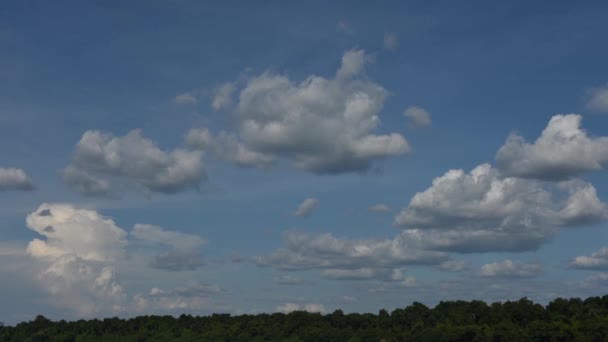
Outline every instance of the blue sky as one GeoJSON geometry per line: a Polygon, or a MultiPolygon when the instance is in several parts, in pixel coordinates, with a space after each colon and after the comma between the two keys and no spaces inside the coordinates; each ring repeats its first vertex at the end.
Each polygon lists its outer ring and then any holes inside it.
{"type": "Polygon", "coordinates": [[[605,3],[530,2],[384,2],[226,3],[221,5],[191,1],[85,2],[8,1],[0,4],[0,270],[1,321],[13,323],[41,314],[53,318],[66,318],[224,312],[238,313],[304,310],[315,311],[374,311],[399,307],[418,301],[432,305],[443,299],[507,300],[526,296],[544,303],[556,296],[604,295],[608,282],[608,205],[608,84],[605,3]]]}

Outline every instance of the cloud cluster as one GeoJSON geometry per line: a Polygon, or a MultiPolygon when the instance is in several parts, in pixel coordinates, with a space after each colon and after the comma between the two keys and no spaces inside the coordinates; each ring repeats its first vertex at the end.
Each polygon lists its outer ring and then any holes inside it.
{"type": "MultiPolygon", "coordinates": [[[[369,57],[361,50],[350,50],[343,55],[341,65],[333,79],[313,75],[298,83],[293,81],[286,76],[269,72],[250,78],[238,93],[238,97],[235,101],[234,118],[237,129],[233,132],[220,132],[214,142],[214,152],[222,158],[236,163],[241,166],[267,166],[281,159],[287,160],[295,167],[317,173],[339,173],[369,170],[374,160],[409,153],[410,147],[405,138],[399,133],[377,134],[373,133],[380,124],[379,114],[383,107],[387,92],[383,87],[367,79],[364,72],[369,57]]],[[[220,86],[221,99],[216,107],[224,108],[226,103],[232,103],[233,83],[227,90],[220,86]]]]}
{"type": "Polygon", "coordinates": [[[375,240],[337,238],[330,234],[314,235],[291,232],[284,235],[285,247],[280,249],[269,255],[253,257],[253,261],[259,266],[275,268],[285,270],[298,270],[319,269],[324,270],[323,275],[328,278],[364,278],[386,273],[406,265],[428,265],[437,264],[448,259],[447,255],[441,252],[422,250],[405,234],[400,234],[395,239],[375,240]]]}
{"type": "Polygon", "coordinates": [[[513,261],[509,259],[483,265],[480,270],[480,274],[484,277],[489,277],[510,278],[514,277],[519,278],[525,278],[538,276],[542,271],[542,266],[537,263],[526,263],[518,261],[513,261]]]}
{"type": "Polygon", "coordinates": [[[18,191],[27,191],[36,189],[33,182],[24,170],[16,168],[0,168],[0,192],[5,191],[17,190],[18,191]]]}
{"type": "Polygon", "coordinates": [[[91,196],[108,196],[118,189],[133,187],[142,190],[147,193],[159,193],[172,194],[191,188],[197,188],[199,184],[205,177],[202,159],[203,155],[202,151],[195,150],[177,149],[170,151],[164,151],[160,149],[150,140],[143,137],[140,130],[134,130],[122,137],[116,137],[111,134],[98,131],[89,131],[85,132],[76,146],[70,164],[63,170],[63,178],[66,184],[81,194],[91,196]]]}
{"type": "Polygon", "coordinates": [[[583,269],[604,270],[608,270],[608,247],[604,247],[599,250],[593,253],[589,256],[578,256],[573,259],[568,265],[572,268],[583,269]]]}
{"type": "Polygon", "coordinates": [[[575,114],[553,116],[539,138],[533,144],[526,142],[524,138],[516,134],[510,135],[506,142],[498,151],[496,155],[497,168],[507,176],[555,181],[568,179],[590,171],[595,171],[608,168],[608,137],[591,137],[580,127],[582,116],[575,114]]]}
{"type": "Polygon", "coordinates": [[[440,250],[461,252],[516,251],[531,250],[536,248],[556,234],[561,227],[566,227],[600,222],[608,218],[608,207],[598,199],[595,188],[591,184],[580,181],[573,181],[553,184],[532,180],[510,177],[501,177],[500,172],[488,164],[483,164],[466,173],[462,170],[451,170],[433,180],[431,188],[416,194],[395,219],[395,224],[406,229],[409,237],[417,240],[427,248],[440,250]]]}

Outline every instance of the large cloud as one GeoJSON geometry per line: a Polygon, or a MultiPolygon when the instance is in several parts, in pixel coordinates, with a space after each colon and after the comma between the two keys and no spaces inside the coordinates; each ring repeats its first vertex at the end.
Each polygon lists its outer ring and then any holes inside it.
{"type": "Polygon", "coordinates": [[[524,138],[516,134],[511,135],[497,153],[496,157],[497,167],[506,175],[527,178],[533,178],[545,180],[562,180],[577,176],[582,173],[608,168],[608,137],[591,137],[580,127],[582,116],[574,114],[553,116],[539,138],[533,144],[526,142],[524,138]]]}
{"type": "Polygon", "coordinates": [[[93,210],[79,209],[67,204],[43,204],[35,211],[27,216],[26,221],[29,228],[44,236],[45,240],[35,239],[28,244],[27,253],[40,263],[44,269],[39,278],[42,284],[54,297],[58,304],[74,310],[80,315],[88,316],[101,313],[116,313],[123,310],[125,295],[122,288],[115,279],[111,264],[123,256],[127,243],[125,231],[115,225],[113,221],[100,215],[93,210]]]}
{"type": "Polygon", "coordinates": [[[24,170],[16,168],[0,168],[0,191],[7,191],[12,190],[27,191],[32,190],[35,188],[33,183],[31,179],[24,170]]]}
{"type": "Polygon", "coordinates": [[[108,196],[115,188],[136,187],[150,193],[154,192],[171,194],[191,188],[196,188],[205,176],[202,160],[203,151],[178,149],[171,151],[164,151],[160,149],[150,140],[143,137],[140,130],[135,130],[122,137],[116,137],[111,134],[98,131],[88,131],[83,134],[74,151],[71,163],[65,169],[63,173],[63,179],[69,186],[83,195],[100,196],[108,196]]]}
{"type": "MultiPolygon", "coordinates": [[[[288,160],[296,167],[318,173],[336,173],[368,170],[374,160],[408,153],[410,149],[407,141],[399,133],[379,134],[372,133],[380,124],[379,114],[383,107],[387,92],[383,87],[367,79],[364,74],[365,65],[369,59],[361,49],[345,52],[335,77],[330,79],[313,75],[298,84],[284,75],[267,72],[249,79],[239,93],[234,112],[237,131],[220,133],[214,149],[221,157],[243,166],[266,166],[281,158],[288,160]]],[[[232,102],[224,98],[221,103],[232,102]]]]}
{"type": "Polygon", "coordinates": [[[404,228],[410,239],[416,239],[424,248],[463,252],[504,251],[519,251],[535,249],[558,232],[561,227],[573,226],[600,222],[608,218],[608,207],[598,199],[595,188],[591,184],[580,181],[563,182],[557,185],[538,181],[510,177],[502,178],[500,172],[487,164],[482,164],[466,174],[463,170],[451,170],[433,180],[431,188],[416,194],[396,218],[395,224],[404,228]]]}

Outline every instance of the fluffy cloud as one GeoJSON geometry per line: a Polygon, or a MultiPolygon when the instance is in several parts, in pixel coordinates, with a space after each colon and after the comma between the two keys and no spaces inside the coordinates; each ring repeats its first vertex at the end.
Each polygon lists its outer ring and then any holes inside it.
{"type": "Polygon", "coordinates": [[[388,205],[382,204],[377,204],[369,207],[368,210],[374,212],[391,212],[392,210],[388,205]]]}
{"type": "Polygon", "coordinates": [[[541,265],[536,263],[526,263],[507,259],[502,261],[483,265],[480,270],[480,274],[485,277],[500,277],[509,278],[514,277],[521,278],[534,277],[539,275],[542,271],[541,265]]]}
{"type": "Polygon", "coordinates": [[[586,105],[589,109],[600,112],[608,112],[608,85],[604,85],[606,86],[599,87],[591,90],[589,99],[586,105]]]}
{"type": "Polygon", "coordinates": [[[269,267],[286,270],[298,270],[317,269],[328,270],[323,274],[327,277],[342,278],[350,276],[365,277],[363,276],[390,271],[401,266],[417,264],[437,264],[448,259],[447,254],[440,252],[422,250],[416,245],[417,241],[410,239],[405,234],[401,234],[394,239],[378,240],[361,240],[337,238],[330,234],[312,235],[290,232],[285,234],[285,247],[275,251],[272,255],[254,257],[254,261],[258,266],[269,267]]]}
{"type": "Polygon", "coordinates": [[[399,46],[399,40],[397,35],[398,34],[390,32],[392,33],[386,33],[384,36],[383,43],[383,47],[387,50],[394,50],[398,48],[399,46]]]}
{"type": "Polygon", "coordinates": [[[320,304],[308,304],[302,305],[294,303],[285,303],[285,304],[277,306],[276,311],[284,313],[289,313],[295,311],[305,311],[313,313],[325,313],[326,311],[324,305],[320,304]]]}
{"type": "Polygon", "coordinates": [[[145,224],[136,224],[130,234],[137,240],[150,244],[162,247],[166,247],[167,251],[155,256],[150,265],[151,267],[169,271],[177,271],[194,270],[204,265],[203,264],[200,248],[207,242],[204,239],[197,235],[183,233],[167,230],[157,226],[145,224]]]}
{"type": "Polygon", "coordinates": [[[45,240],[35,239],[28,245],[27,250],[30,255],[42,259],[52,259],[67,255],[74,255],[84,260],[104,262],[116,260],[122,256],[127,243],[127,233],[116,225],[112,220],[99,215],[96,211],[76,208],[66,204],[48,204],[44,203],[37,210],[27,216],[26,221],[28,227],[43,236],[45,240]]]}
{"type": "Polygon", "coordinates": [[[122,188],[134,185],[147,192],[155,192],[171,194],[191,188],[196,188],[205,176],[202,160],[203,152],[195,150],[176,149],[172,151],[164,151],[160,149],[151,141],[143,137],[140,130],[135,130],[122,137],[115,137],[111,134],[97,131],[89,131],[85,132],[76,146],[71,163],[64,169],[63,178],[67,185],[84,195],[97,196],[108,195],[112,190],[113,183],[122,188]]]}
{"type": "Polygon", "coordinates": [[[572,268],[585,269],[608,270],[608,247],[603,247],[598,251],[593,253],[589,256],[577,256],[570,262],[569,266],[572,268]]]}
{"type": "Polygon", "coordinates": [[[25,191],[34,190],[34,185],[31,179],[24,170],[16,168],[0,168],[0,191],[5,191],[14,190],[25,191]]]}
{"type": "Polygon", "coordinates": [[[431,114],[422,107],[414,106],[410,106],[404,111],[403,115],[408,118],[413,126],[420,127],[431,127],[431,114]]]}
{"type": "Polygon", "coordinates": [[[563,227],[597,223],[608,219],[608,207],[598,199],[595,188],[591,184],[580,181],[563,182],[557,185],[531,180],[510,177],[504,178],[500,176],[500,172],[487,164],[482,164],[467,174],[462,170],[451,170],[433,180],[431,188],[416,194],[396,218],[395,224],[406,229],[405,234],[412,240],[416,240],[425,248],[461,252],[514,251],[533,250],[555,235],[563,227]]]}
{"type": "Polygon", "coordinates": [[[496,158],[497,167],[506,175],[527,178],[533,178],[545,180],[564,180],[586,172],[608,168],[608,137],[591,137],[580,127],[582,116],[574,114],[553,116],[539,138],[532,144],[526,142],[524,138],[516,134],[511,135],[497,153],[496,158]]]}
{"type": "Polygon", "coordinates": [[[198,100],[197,99],[193,94],[189,93],[183,93],[175,96],[174,101],[176,103],[182,105],[193,105],[197,104],[198,100]]]}
{"type": "Polygon", "coordinates": [[[368,80],[363,73],[369,59],[362,50],[352,50],[344,54],[341,65],[334,78],[329,79],[314,75],[297,84],[286,76],[267,72],[249,79],[239,93],[234,112],[236,127],[236,132],[220,132],[214,150],[219,156],[243,166],[267,166],[280,158],[290,161],[295,167],[317,173],[335,173],[364,171],[370,168],[374,160],[409,153],[410,147],[404,137],[398,133],[378,134],[373,133],[380,123],[379,114],[383,107],[387,92],[383,87],[368,80]]]}
{"type": "Polygon", "coordinates": [[[317,206],[319,201],[315,198],[307,198],[300,204],[294,213],[295,216],[299,216],[300,217],[309,215],[317,206]]]}
{"type": "Polygon", "coordinates": [[[122,306],[126,297],[122,288],[115,279],[113,269],[109,264],[123,256],[127,243],[125,231],[115,225],[113,221],[100,215],[95,211],[77,208],[64,204],[43,204],[35,211],[27,216],[26,221],[28,227],[46,238],[45,240],[35,239],[28,244],[27,253],[40,263],[44,269],[39,278],[43,286],[52,294],[59,305],[75,310],[80,315],[89,316],[102,313],[116,313],[123,310],[122,306]]]}

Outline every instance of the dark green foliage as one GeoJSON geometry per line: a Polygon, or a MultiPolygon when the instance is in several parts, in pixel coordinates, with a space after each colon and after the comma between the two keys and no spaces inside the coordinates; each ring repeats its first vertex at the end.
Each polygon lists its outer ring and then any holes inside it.
{"type": "Polygon", "coordinates": [[[344,314],[341,309],[326,315],[298,311],[287,314],[282,313],[234,316],[227,314],[218,314],[202,317],[195,317],[188,315],[174,316],[141,316],[125,320],[117,318],[53,322],[40,315],[32,321],[19,324],[13,327],[0,325],[0,341],[50,341],[65,342],[88,341],[290,341],[294,342],[341,341],[359,342],[374,341],[510,341],[608,341],[608,296],[587,298],[586,300],[557,298],[545,307],[524,298],[520,300],[488,305],[482,301],[442,301],[433,309],[417,302],[405,308],[392,311],[380,310],[377,315],[352,313],[344,314]]]}

